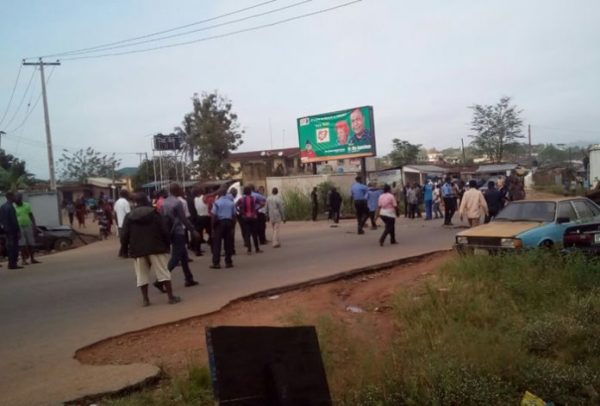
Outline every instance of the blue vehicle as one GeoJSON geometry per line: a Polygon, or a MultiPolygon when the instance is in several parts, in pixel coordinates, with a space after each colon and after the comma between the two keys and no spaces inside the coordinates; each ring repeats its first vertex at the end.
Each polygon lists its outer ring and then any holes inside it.
{"type": "Polygon", "coordinates": [[[589,199],[581,197],[528,200],[512,202],[504,208],[492,222],[458,233],[456,237],[456,247],[459,252],[489,253],[494,251],[541,247],[562,247],[565,231],[570,227],[600,221],[600,207],[589,199]]]}

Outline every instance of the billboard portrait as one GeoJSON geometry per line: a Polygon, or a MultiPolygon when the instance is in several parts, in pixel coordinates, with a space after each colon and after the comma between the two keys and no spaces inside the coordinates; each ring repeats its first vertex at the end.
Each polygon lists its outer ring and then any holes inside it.
{"type": "Polygon", "coordinates": [[[375,133],[373,111],[372,105],[299,118],[297,122],[301,163],[307,163],[318,162],[333,159],[344,159],[368,157],[376,155],[375,133]]]}

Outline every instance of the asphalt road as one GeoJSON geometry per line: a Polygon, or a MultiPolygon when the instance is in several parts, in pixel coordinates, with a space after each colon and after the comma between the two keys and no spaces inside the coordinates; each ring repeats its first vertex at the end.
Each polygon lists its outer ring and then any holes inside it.
{"type": "MultiPolygon", "coordinates": [[[[156,366],[142,364],[123,366],[86,366],[73,359],[76,349],[100,340],[126,332],[217,310],[233,299],[263,290],[334,274],[363,266],[450,248],[457,230],[441,227],[441,221],[401,220],[397,225],[398,245],[379,247],[377,240],[382,230],[366,231],[366,235],[356,235],[354,221],[342,221],[339,228],[332,228],[325,222],[284,224],[281,233],[282,247],[276,250],[267,245],[263,254],[235,256],[233,269],[211,270],[208,256],[194,258],[191,268],[201,285],[184,289],[180,267],[173,272],[174,291],[183,298],[180,304],[167,306],[165,297],[151,290],[152,307],[142,308],[131,261],[117,258],[117,240],[108,240],[66,252],[42,257],[43,263],[18,271],[0,268],[0,360],[0,404],[13,405],[55,404],[89,394],[112,391],[156,373],[156,366]]],[[[238,237],[238,253],[244,253],[238,237]]],[[[203,331],[198,331],[198,340],[203,339],[203,331]]]]}

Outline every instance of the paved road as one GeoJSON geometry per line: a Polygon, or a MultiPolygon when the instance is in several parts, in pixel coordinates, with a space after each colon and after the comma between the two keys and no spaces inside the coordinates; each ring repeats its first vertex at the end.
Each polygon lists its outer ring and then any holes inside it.
{"type": "Polygon", "coordinates": [[[326,222],[310,223],[287,223],[282,228],[282,248],[274,249],[268,246],[265,253],[251,256],[241,255],[234,257],[235,269],[208,270],[209,257],[194,258],[192,269],[201,285],[184,289],[181,269],[174,271],[174,289],[184,300],[178,305],[166,305],[164,296],[151,291],[152,306],[143,309],[135,281],[131,261],[116,258],[116,240],[105,241],[63,253],[42,257],[43,264],[28,267],[22,271],[11,271],[0,267],[0,360],[0,404],[21,405],[54,404],[88,394],[114,390],[154,374],[156,367],[143,364],[124,366],[86,366],[73,359],[75,350],[101,339],[138,329],[216,310],[238,297],[271,288],[321,277],[364,266],[451,247],[456,230],[443,228],[440,221],[400,220],[397,229],[399,245],[379,247],[377,240],[381,231],[369,231],[363,236],[355,235],[355,222],[342,221],[339,228],[330,228],[326,222]]]}

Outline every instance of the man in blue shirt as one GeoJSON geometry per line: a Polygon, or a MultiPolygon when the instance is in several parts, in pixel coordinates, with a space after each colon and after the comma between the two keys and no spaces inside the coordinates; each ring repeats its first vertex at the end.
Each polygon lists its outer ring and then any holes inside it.
{"type": "Polygon", "coordinates": [[[444,202],[445,209],[444,218],[444,225],[450,226],[452,225],[451,220],[456,210],[456,193],[450,177],[447,177],[441,191],[444,202]]]}
{"type": "Polygon", "coordinates": [[[363,227],[367,220],[369,215],[369,211],[367,203],[367,199],[368,187],[362,183],[362,178],[358,175],[351,187],[351,198],[354,203],[357,218],[358,232],[359,235],[364,234],[363,227]]]}
{"type": "Polygon", "coordinates": [[[221,189],[218,193],[218,199],[214,202],[212,207],[213,235],[212,264],[209,268],[216,269],[220,269],[221,248],[224,244],[225,252],[225,268],[233,268],[232,258],[234,241],[233,234],[234,221],[236,212],[234,201],[232,196],[226,193],[226,189],[221,189]]]}
{"type": "Polygon", "coordinates": [[[367,203],[369,212],[369,216],[371,223],[371,229],[376,230],[377,228],[375,215],[378,207],[379,198],[382,194],[382,190],[377,188],[375,183],[371,183],[368,190],[367,195],[367,203]]]}
{"type": "Polygon", "coordinates": [[[429,179],[424,186],[423,189],[423,198],[425,207],[426,217],[425,215],[425,220],[431,220],[432,218],[433,198],[433,183],[429,179]]]}

